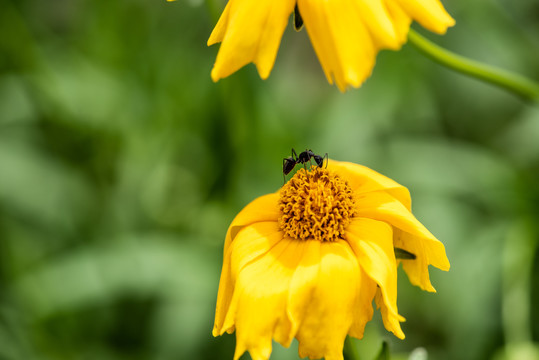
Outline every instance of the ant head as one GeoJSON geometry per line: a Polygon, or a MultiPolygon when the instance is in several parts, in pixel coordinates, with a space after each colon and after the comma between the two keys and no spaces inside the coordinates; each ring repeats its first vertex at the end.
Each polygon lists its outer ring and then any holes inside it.
{"type": "Polygon", "coordinates": [[[319,167],[323,167],[324,157],[318,155],[314,155],[313,157],[315,161],[318,166],[319,167]]]}

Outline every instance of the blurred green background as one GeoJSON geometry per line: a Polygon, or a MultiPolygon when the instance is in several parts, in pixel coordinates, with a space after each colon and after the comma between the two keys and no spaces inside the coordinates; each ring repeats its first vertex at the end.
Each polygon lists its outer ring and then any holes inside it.
{"type": "MultiPolygon", "coordinates": [[[[378,314],[368,325],[365,339],[356,343],[364,359],[372,359],[383,339],[389,341],[394,358],[437,359],[538,359],[539,323],[539,108],[503,91],[438,66],[407,45],[399,52],[381,52],[372,76],[362,88],[342,94],[327,84],[306,33],[286,29],[271,78],[262,82],[252,64],[214,85],[209,74],[219,46],[206,47],[206,41],[225,2],[134,0],[4,0],[0,4],[0,360],[61,359],[232,359],[235,336],[211,337],[225,231],[235,214],[254,197],[277,190],[282,184],[282,160],[292,148],[328,152],[331,158],[365,164],[409,187],[414,200],[414,214],[445,244],[452,268],[448,274],[431,268],[431,277],[438,294],[423,293],[399,274],[399,312],[408,319],[403,325],[407,340],[399,341],[383,329],[378,314]]],[[[539,3],[535,0],[445,0],[446,7],[458,22],[443,38],[421,31],[436,42],[463,55],[539,79],[539,3]]],[[[275,344],[272,359],[298,359],[295,343],[289,351],[275,344]]]]}

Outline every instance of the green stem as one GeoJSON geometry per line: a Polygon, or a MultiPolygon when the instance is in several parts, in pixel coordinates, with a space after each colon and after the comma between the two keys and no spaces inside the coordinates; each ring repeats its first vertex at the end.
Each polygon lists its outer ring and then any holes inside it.
{"type": "Polygon", "coordinates": [[[344,360],[359,360],[359,356],[350,336],[347,336],[345,340],[343,352],[344,360]]]}
{"type": "Polygon", "coordinates": [[[539,84],[523,76],[476,61],[464,57],[451,52],[433,43],[410,28],[408,39],[411,44],[424,54],[433,60],[445,66],[462,73],[499,86],[516,94],[527,100],[534,101],[539,101],[539,84]]]}

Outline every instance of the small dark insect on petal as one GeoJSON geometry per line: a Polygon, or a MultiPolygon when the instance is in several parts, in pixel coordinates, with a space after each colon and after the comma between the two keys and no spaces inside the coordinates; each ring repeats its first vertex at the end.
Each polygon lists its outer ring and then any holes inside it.
{"type": "Polygon", "coordinates": [[[296,31],[300,31],[302,29],[303,25],[303,20],[299,11],[297,4],[296,3],[294,10],[294,27],[296,31]]]}
{"type": "Polygon", "coordinates": [[[414,260],[416,259],[416,255],[405,250],[400,248],[396,248],[395,246],[394,250],[396,259],[414,260]]]}

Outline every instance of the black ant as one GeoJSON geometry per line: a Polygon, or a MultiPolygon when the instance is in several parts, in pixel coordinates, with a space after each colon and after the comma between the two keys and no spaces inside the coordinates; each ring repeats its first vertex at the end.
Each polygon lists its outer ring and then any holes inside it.
{"type": "MultiPolygon", "coordinates": [[[[293,156],[283,159],[283,178],[285,183],[286,181],[285,176],[291,172],[297,164],[303,164],[306,170],[306,163],[311,161],[313,158],[319,168],[323,168],[324,159],[328,160],[328,154],[326,153],[323,157],[319,155],[314,154],[313,150],[307,149],[298,155],[292,147],[291,155],[293,156]]],[[[327,166],[327,160],[326,162],[326,168],[327,166]]]]}

